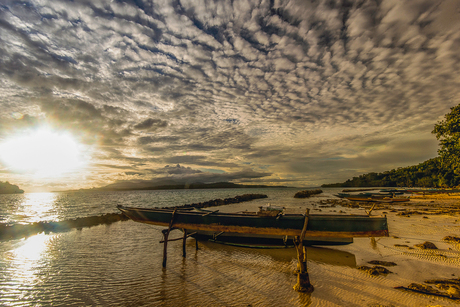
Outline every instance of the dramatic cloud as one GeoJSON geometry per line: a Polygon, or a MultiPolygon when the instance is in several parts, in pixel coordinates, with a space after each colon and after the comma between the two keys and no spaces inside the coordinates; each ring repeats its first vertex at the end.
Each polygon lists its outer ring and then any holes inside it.
{"type": "Polygon", "coordinates": [[[460,4],[457,0],[434,1],[430,0],[308,1],[92,1],[7,1],[0,8],[0,142],[12,135],[45,125],[70,132],[86,147],[87,168],[58,180],[51,178],[32,179],[25,174],[16,174],[5,165],[0,165],[1,177],[25,188],[51,186],[56,189],[97,187],[120,181],[137,180],[153,180],[172,171],[210,180],[306,186],[342,181],[365,172],[386,170],[419,163],[436,155],[437,141],[430,133],[434,125],[451,107],[460,103],[460,4]]]}

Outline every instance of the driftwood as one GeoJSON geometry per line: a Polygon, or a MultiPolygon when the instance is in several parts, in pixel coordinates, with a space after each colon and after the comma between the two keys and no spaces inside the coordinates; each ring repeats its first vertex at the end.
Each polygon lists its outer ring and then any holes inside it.
{"type": "Polygon", "coordinates": [[[294,243],[297,251],[298,263],[298,268],[299,270],[297,278],[297,282],[295,286],[294,285],[294,290],[300,292],[304,292],[311,293],[314,289],[310,282],[307,266],[307,251],[303,245],[303,241],[305,237],[307,231],[309,215],[309,209],[307,209],[305,217],[304,225],[302,230],[300,236],[294,236],[294,243]]]}
{"type": "Polygon", "coordinates": [[[442,292],[429,286],[412,283],[408,287],[400,286],[394,288],[397,289],[404,290],[406,291],[435,296],[447,298],[454,300],[460,300],[460,295],[458,295],[458,290],[452,294],[448,292],[442,292]]]}

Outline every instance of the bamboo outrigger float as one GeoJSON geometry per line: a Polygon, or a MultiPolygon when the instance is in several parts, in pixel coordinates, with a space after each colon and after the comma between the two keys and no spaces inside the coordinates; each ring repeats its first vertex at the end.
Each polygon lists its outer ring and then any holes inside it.
{"type": "Polygon", "coordinates": [[[167,242],[178,239],[168,239],[170,231],[178,228],[184,230],[183,241],[183,254],[185,258],[185,241],[188,236],[198,236],[221,235],[225,233],[228,237],[253,238],[284,238],[291,237],[297,250],[299,265],[298,283],[295,288],[299,291],[310,291],[312,288],[309,282],[306,264],[306,253],[303,245],[309,245],[313,242],[323,242],[323,245],[352,243],[352,237],[374,237],[389,236],[386,216],[382,217],[363,215],[341,215],[309,214],[308,209],[306,214],[283,214],[282,211],[265,213],[221,213],[217,211],[196,211],[179,209],[137,208],[118,206],[121,211],[133,221],[168,227],[167,229],[163,230],[164,240],[163,266],[166,266],[167,242]]]}

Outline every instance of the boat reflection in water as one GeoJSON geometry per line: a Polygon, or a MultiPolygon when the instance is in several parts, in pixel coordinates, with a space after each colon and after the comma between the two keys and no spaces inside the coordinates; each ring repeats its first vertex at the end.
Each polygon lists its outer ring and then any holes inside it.
{"type": "MultiPolygon", "coordinates": [[[[232,253],[245,253],[252,256],[266,257],[273,261],[285,263],[289,263],[293,261],[297,262],[297,254],[295,248],[291,247],[284,248],[280,246],[277,248],[272,247],[267,249],[257,248],[242,248],[235,246],[208,241],[200,241],[199,245],[211,249],[217,249],[221,251],[232,253]]],[[[309,261],[313,261],[330,265],[345,266],[354,268],[356,265],[356,260],[355,255],[351,253],[330,248],[315,246],[308,246],[306,248],[309,261]]]]}

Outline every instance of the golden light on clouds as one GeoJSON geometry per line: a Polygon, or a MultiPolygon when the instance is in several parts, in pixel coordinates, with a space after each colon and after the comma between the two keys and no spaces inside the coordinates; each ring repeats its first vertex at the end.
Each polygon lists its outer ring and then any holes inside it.
{"type": "Polygon", "coordinates": [[[41,128],[19,135],[17,135],[5,141],[0,144],[0,159],[7,167],[14,171],[24,173],[29,173],[37,177],[57,177],[84,167],[85,162],[82,156],[83,152],[82,147],[71,134],[63,132],[54,131],[48,128],[41,128]]]}

